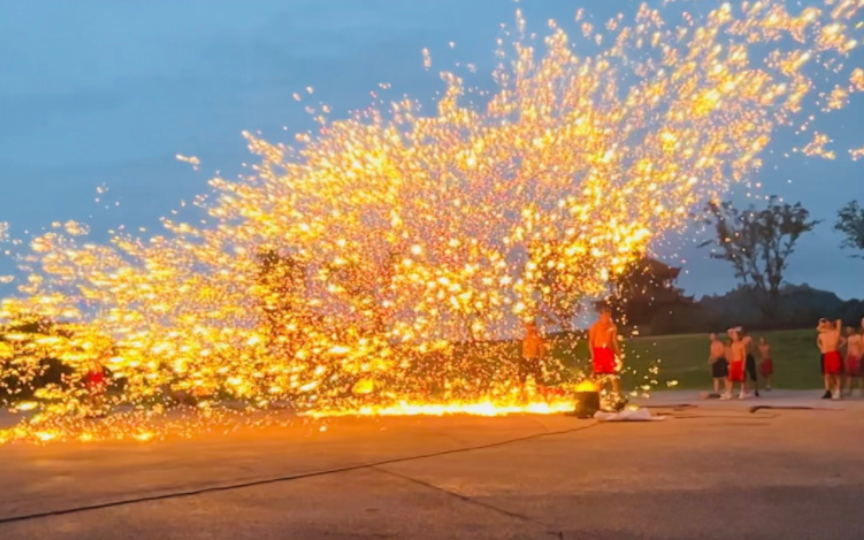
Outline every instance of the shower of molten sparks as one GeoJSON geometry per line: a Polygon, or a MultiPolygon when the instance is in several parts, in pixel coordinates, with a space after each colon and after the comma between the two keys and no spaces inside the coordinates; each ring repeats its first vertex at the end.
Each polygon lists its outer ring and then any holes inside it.
{"type": "MultiPolygon", "coordinates": [[[[233,400],[259,409],[279,402],[309,414],[411,414],[553,412],[568,406],[566,398],[531,398],[533,405],[523,405],[509,352],[482,340],[514,332],[522,320],[561,312],[555,308],[608,293],[608,283],[665,231],[685,226],[689,211],[757,171],[773,132],[813,109],[841,109],[862,86],[841,62],[860,40],[849,21],[860,16],[861,2],[842,0],[789,13],[779,0],[721,6],[700,18],[679,10],[672,25],[644,4],[630,24],[620,15],[599,32],[583,26],[592,47],[610,44],[594,56],[578,56],[567,35],[553,23],[543,46],[519,39],[494,73],[497,89],[492,95],[466,86],[457,73],[440,73],[446,89],[431,113],[409,99],[363,110],[346,120],[329,121],[327,106],[308,106],[320,125],[319,133],[298,133],[296,147],[270,143],[246,133],[250,150],[260,158],[252,174],[235,181],[213,178],[214,196],[197,200],[207,219],[191,222],[163,219],[164,231],[153,235],[117,233],[107,245],[86,241],[87,228],[71,222],[33,240],[21,264],[28,275],[19,286],[20,296],[3,301],[2,317],[11,323],[39,320],[56,322],[32,332],[6,333],[2,379],[24,387],[37,384],[41,358],[53,357],[74,368],[68,387],[41,387],[30,437],[45,422],[82,413],[89,398],[81,376],[100,363],[126,384],[108,397],[110,405],[128,404],[146,410],[168,393],[196,396],[200,407],[233,400]],[[820,105],[811,78],[819,65],[845,82],[820,105]]],[[[546,367],[552,381],[564,380],[565,371],[551,361],[546,367]]],[[[827,155],[828,136],[819,136],[812,151],[827,155]]],[[[126,429],[141,441],[151,439],[151,430],[126,429]]]]}

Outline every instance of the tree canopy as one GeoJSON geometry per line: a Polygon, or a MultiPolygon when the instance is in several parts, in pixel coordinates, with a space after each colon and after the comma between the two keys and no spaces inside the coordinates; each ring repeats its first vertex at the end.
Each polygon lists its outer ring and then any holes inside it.
{"type": "Polygon", "coordinates": [[[844,249],[856,249],[862,252],[862,253],[852,255],[853,257],[864,258],[864,208],[860,207],[857,201],[851,201],[838,212],[838,216],[834,228],[844,234],[845,237],[841,245],[844,249]]]}
{"type": "Polygon", "coordinates": [[[711,258],[726,261],[732,265],[736,276],[743,285],[753,291],[756,304],[768,319],[776,318],[784,272],[788,266],[788,260],[801,236],[811,231],[820,221],[810,219],[809,212],[799,203],[792,205],[781,201],[775,196],[771,196],[763,209],[751,205],[745,209],[736,208],[731,202],[711,202],[706,206],[707,216],[705,223],[714,229],[714,237],[699,246],[712,246],[711,258]]]}

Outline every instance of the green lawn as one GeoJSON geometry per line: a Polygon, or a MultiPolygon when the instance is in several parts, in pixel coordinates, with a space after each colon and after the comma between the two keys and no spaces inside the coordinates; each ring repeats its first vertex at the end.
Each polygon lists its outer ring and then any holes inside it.
{"type": "MultiPolygon", "coordinates": [[[[636,372],[625,375],[625,385],[631,388],[641,382],[646,375],[658,381],[658,389],[667,388],[667,381],[678,381],[677,388],[694,389],[708,389],[711,384],[708,361],[709,340],[707,334],[680,335],[639,337],[628,339],[625,346],[625,367],[636,372]],[[659,366],[659,373],[653,376],[649,370],[654,365],[659,366]]],[[[789,331],[757,332],[753,334],[754,339],[765,336],[771,345],[775,368],[773,383],[775,387],[787,389],[807,389],[822,387],[819,363],[819,354],[815,344],[816,330],[793,330],[789,331]]],[[[574,348],[574,340],[561,337],[553,341],[550,354],[574,369],[587,371],[590,367],[586,341],[582,339],[577,341],[574,348]]]]}

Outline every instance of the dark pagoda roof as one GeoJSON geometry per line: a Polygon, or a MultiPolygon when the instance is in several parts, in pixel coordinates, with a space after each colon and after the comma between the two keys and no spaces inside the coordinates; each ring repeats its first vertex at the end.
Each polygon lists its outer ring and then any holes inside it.
{"type": "Polygon", "coordinates": [[[656,259],[648,257],[641,264],[642,268],[648,273],[656,278],[665,279],[676,279],[679,275],[681,271],[681,267],[672,267],[656,259]]]}

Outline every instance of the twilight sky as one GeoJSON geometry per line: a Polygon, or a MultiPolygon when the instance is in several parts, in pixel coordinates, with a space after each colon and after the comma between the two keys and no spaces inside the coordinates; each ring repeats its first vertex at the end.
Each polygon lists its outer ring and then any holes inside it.
{"type": "MultiPolygon", "coordinates": [[[[249,157],[239,132],[260,130],[268,139],[289,141],[291,133],[309,128],[308,116],[290,96],[310,85],[315,88],[315,100],[331,105],[334,119],[368,104],[380,81],[392,84],[392,98],[406,93],[430,103],[441,84],[436,71],[451,68],[456,61],[476,64],[479,75],[491,72],[500,23],[511,23],[516,4],[509,0],[48,0],[28,2],[0,1],[0,214],[0,222],[9,221],[15,236],[39,231],[53,221],[80,220],[90,224],[98,240],[114,225],[153,226],[182,200],[207,191],[206,180],[217,171],[232,176],[249,157]],[[196,155],[203,161],[200,173],[173,158],[175,154],[196,155]],[[429,47],[435,64],[429,73],[422,68],[421,49],[429,47]],[[100,205],[94,201],[99,185],[110,188],[100,205]]],[[[864,260],[849,258],[831,227],[838,208],[855,197],[864,203],[864,160],[852,163],[846,150],[864,144],[864,96],[857,94],[847,108],[813,125],[835,138],[836,161],[781,157],[794,146],[803,146],[810,137],[780,133],[765,156],[765,168],[752,180],[764,183],[761,195],[777,194],[792,202],[802,201],[823,224],[801,244],[786,279],[834,291],[842,297],[864,297],[864,260]]],[[[722,293],[735,285],[730,269],[694,247],[699,238],[692,231],[659,250],[671,262],[687,261],[680,283],[690,294],[722,293]]],[[[619,11],[631,15],[638,4],[630,1],[524,0],[520,3],[530,28],[542,34],[550,17],[575,36],[574,12],[581,7],[600,24],[619,11]]],[[[859,48],[849,62],[864,66],[864,48],[859,48]]],[[[8,272],[12,263],[0,260],[0,273],[8,272]]]]}

